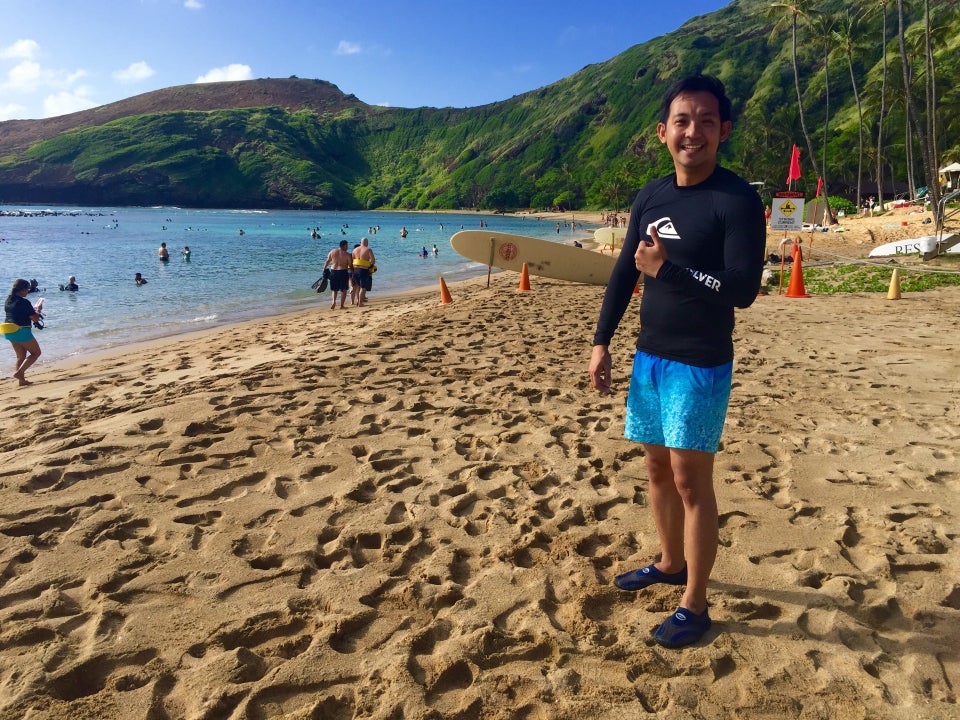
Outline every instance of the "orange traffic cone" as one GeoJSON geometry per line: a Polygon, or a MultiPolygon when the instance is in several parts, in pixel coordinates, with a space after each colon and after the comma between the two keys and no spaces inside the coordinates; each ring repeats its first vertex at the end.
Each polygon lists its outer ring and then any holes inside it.
{"type": "Polygon", "coordinates": [[[802,262],[802,252],[799,245],[795,243],[793,253],[793,265],[790,276],[788,290],[786,297],[791,298],[808,298],[811,296],[806,294],[803,277],[802,262]]]}
{"type": "Polygon", "coordinates": [[[641,293],[639,285],[639,280],[638,280],[633,291],[633,295],[640,295],[641,293]]]}
{"type": "Polygon", "coordinates": [[[519,291],[530,291],[531,289],[527,264],[525,261],[522,266],[520,283],[519,286],[519,291]]]}
{"type": "Polygon", "coordinates": [[[440,304],[448,304],[452,302],[452,298],[450,293],[444,280],[441,275],[439,282],[440,282],[440,293],[441,297],[440,304]]]}
{"type": "Polygon", "coordinates": [[[899,269],[894,269],[890,282],[887,295],[887,300],[897,300],[901,299],[901,294],[899,273],[899,269]]]}

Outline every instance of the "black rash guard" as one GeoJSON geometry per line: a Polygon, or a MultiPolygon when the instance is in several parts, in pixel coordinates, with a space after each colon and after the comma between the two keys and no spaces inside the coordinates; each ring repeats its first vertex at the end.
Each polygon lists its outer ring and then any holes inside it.
{"type": "Polygon", "coordinates": [[[707,180],[695,186],[677,186],[675,174],[650,182],[640,191],[634,203],[623,247],[609,280],[595,334],[594,345],[609,345],[626,309],[640,274],[633,259],[641,239],[648,240],[647,227],[654,223],[668,256],[655,278],[646,275],[640,311],[641,328],[636,348],[655,356],[699,367],[713,367],[733,360],[734,307],[748,308],[758,296],[763,268],[766,236],[763,204],[755,190],[735,173],[718,166],[707,180]]]}
{"type": "Polygon", "coordinates": [[[22,327],[31,327],[31,318],[36,312],[30,301],[25,298],[15,295],[9,295],[5,302],[5,322],[12,323],[22,327]]]}

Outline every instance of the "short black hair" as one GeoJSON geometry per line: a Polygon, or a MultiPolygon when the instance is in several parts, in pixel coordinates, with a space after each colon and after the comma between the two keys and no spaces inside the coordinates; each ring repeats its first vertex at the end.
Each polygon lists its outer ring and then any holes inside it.
{"type": "Polygon", "coordinates": [[[672,85],[664,96],[660,107],[659,122],[666,123],[669,117],[671,104],[676,97],[685,92],[707,92],[715,96],[718,101],[721,122],[731,121],[731,103],[726,94],[724,84],[717,78],[709,75],[695,74],[682,79],[672,85]]]}
{"type": "Polygon", "coordinates": [[[339,245],[341,249],[347,247],[349,243],[348,242],[347,240],[341,240],[339,244],[339,245]]]}

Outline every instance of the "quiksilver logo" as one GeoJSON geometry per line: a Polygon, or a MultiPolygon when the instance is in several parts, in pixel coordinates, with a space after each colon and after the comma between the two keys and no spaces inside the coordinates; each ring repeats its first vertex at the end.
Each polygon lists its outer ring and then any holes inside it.
{"type": "Polygon", "coordinates": [[[680,236],[672,221],[669,217],[663,217],[649,224],[647,232],[650,233],[650,226],[655,227],[659,236],[662,238],[675,239],[680,239],[680,236]]]}

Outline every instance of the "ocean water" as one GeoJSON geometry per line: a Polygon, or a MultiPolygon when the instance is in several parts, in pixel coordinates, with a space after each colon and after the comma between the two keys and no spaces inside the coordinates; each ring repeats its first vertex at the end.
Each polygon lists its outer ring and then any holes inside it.
{"type": "Polygon", "coordinates": [[[441,213],[200,210],[173,208],[126,208],[28,207],[0,205],[0,211],[25,211],[30,217],[0,215],[0,261],[4,298],[16,278],[36,279],[43,292],[27,296],[34,302],[44,297],[45,328],[34,332],[42,347],[41,366],[67,358],[237,321],[266,318],[286,312],[313,307],[329,307],[331,293],[317,294],[311,288],[329,251],[345,238],[352,247],[366,235],[378,260],[371,299],[422,287],[436,286],[441,274],[448,283],[486,274],[486,267],[457,255],[448,242],[451,235],[461,229],[479,229],[482,220],[490,230],[528,235],[570,243],[573,238],[590,236],[595,226],[563,227],[558,235],[555,221],[528,217],[441,213]],[[63,292],[58,289],[72,275],[76,276],[79,292],[63,292]],[[156,253],[162,241],[166,243],[171,260],[161,263],[156,253]],[[423,258],[418,253],[424,246],[430,251],[435,243],[440,253],[423,258]],[[132,278],[139,271],[149,283],[138,288],[132,278]],[[184,245],[191,249],[189,261],[180,256],[184,245]],[[311,236],[316,228],[321,238],[311,236]]]}

